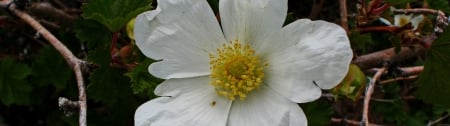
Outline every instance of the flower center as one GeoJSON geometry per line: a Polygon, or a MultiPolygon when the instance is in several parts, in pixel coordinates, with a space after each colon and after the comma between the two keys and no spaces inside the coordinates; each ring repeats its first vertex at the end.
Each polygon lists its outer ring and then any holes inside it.
{"type": "Polygon", "coordinates": [[[224,44],[222,48],[217,49],[217,55],[210,54],[210,67],[211,73],[210,77],[211,79],[210,84],[214,86],[217,93],[222,96],[226,97],[231,100],[235,100],[236,96],[240,98],[240,100],[244,100],[250,92],[258,88],[262,82],[264,75],[263,69],[268,64],[262,64],[258,56],[254,54],[256,52],[248,44],[243,47],[238,40],[229,44],[224,44]]]}
{"type": "Polygon", "coordinates": [[[411,20],[407,17],[405,16],[401,16],[403,17],[400,17],[399,26],[403,26],[409,23],[410,21],[411,20]]]}

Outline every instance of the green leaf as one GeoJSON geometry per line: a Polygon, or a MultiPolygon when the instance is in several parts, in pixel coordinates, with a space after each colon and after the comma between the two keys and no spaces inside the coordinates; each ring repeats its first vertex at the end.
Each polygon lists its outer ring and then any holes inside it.
{"type": "Polygon", "coordinates": [[[339,85],[332,89],[332,93],[337,95],[341,95],[351,99],[354,101],[358,100],[364,88],[366,83],[366,79],[364,74],[357,65],[353,64],[350,64],[350,66],[348,72],[346,76],[339,85]]]}
{"type": "Polygon", "coordinates": [[[81,40],[87,42],[87,44],[88,48],[92,49],[97,47],[105,43],[111,43],[111,40],[112,36],[110,31],[103,25],[95,21],[91,20],[77,20],[75,24],[75,26],[74,30],[76,34],[77,38],[81,40]]]}
{"type": "Polygon", "coordinates": [[[449,13],[450,11],[450,7],[448,3],[450,1],[446,0],[427,0],[428,4],[429,4],[429,8],[435,9],[437,10],[441,10],[445,12],[445,13],[449,13]]]}
{"type": "Polygon", "coordinates": [[[55,86],[56,88],[61,89],[65,88],[67,84],[67,82],[72,76],[72,71],[71,69],[66,62],[62,57],[53,47],[49,46],[48,46],[41,49],[39,55],[34,59],[36,59],[34,63],[32,64],[33,72],[32,72],[34,79],[38,84],[43,85],[51,84],[55,86]]]}
{"type": "Polygon", "coordinates": [[[145,60],[137,65],[134,69],[127,73],[126,74],[131,80],[131,88],[133,89],[133,93],[136,94],[142,94],[146,96],[147,97],[153,98],[156,97],[153,92],[153,91],[159,83],[161,83],[163,80],[157,78],[152,76],[148,71],[148,69],[147,69],[150,64],[154,62],[154,60],[149,59],[145,59],[145,60]]]}
{"type": "Polygon", "coordinates": [[[332,113],[333,115],[333,110],[329,104],[323,101],[318,100],[313,102],[301,104],[301,107],[305,113],[306,116],[308,121],[308,125],[313,126],[328,126],[331,119],[332,113]]]}
{"type": "Polygon", "coordinates": [[[421,99],[428,103],[437,104],[443,105],[450,108],[450,99],[446,96],[450,96],[450,78],[448,77],[450,74],[450,30],[446,30],[440,35],[438,39],[433,42],[427,54],[426,60],[424,66],[424,71],[420,74],[418,82],[418,89],[416,95],[421,99]]]}
{"type": "Polygon", "coordinates": [[[386,121],[390,123],[395,123],[400,124],[404,123],[404,122],[408,116],[407,112],[409,112],[403,108],[402,109],[402,105],[404,105],[404,102],[400,100],[396,99],[392,102],[371,102],[371,103],[370,107],[373,112],[373,113],[377,113],[381,114],[386,121]]]}
{"type": "Polygon", "coordinates": [[[111,62],[110,46],[110,44],[104,44],[103,47],[100,47],[90,51],[87,58],[89,62],[92,62],[100,66],[109,66],[109,65],[111,62]]]}
{"type": "Polygon", "coordinates": [[[111,56],[110,49],[112,38],[111,32],[105,27],[97,22],[96,22],[92,20],[77,20],[75,28],[75,32],[77,37],[82,41],[88,42],[87,43],[87,45],[90,51],[89,52],[87,58],[89,62],[92,62],[98,65],[103,66],[108,66],[111,62],[111,56]]]}
{"type": "Polygon", "coordinates": [[[99,101],[111,106],[117,103],[118,102],[124,102],[124,101],[119,101],[122,100],[127,99],[131,97],[133,97],[129,87],[129,82],[128,78],[124,75],[124,71],[123,71],[116,69],[105,67],[101,67],[97,69],[96,69],[89,78],[91,82],[88,87],[87,92],[88,92],[88,96],[96,101],[99,101]]]}
{"type": "Polygon", "coordinates": [[[151,0],[91,0],[86,4],[82,8],[83,12],[82,16],[86,19],[90,19],[95,20],[99,22],[108,27],[111,32],[116,32],[126,25],[129,20],[141,13],[151,8],[151,0]]]}
{"type": "Polygon", "coordinates": [[[4,104],[8,106],[14,104],[21,105],[25,105],[29,104],[30,100],[30,93],[32,90],[32,86],[25,81],[25,80],[31,73],[32,72],[30,68],[25,64],[16,61],[12,59],[4,59],[0,61],[0,94],[1,98],[0,101],[4,104]]]}
{"type": "Polygon", "coordinates": [[[125,71],[108,67],[100,67],[93,72],[90,78],[91,83],[88,86],[87,91],[89,98],[93,99],[94,101],[104,103],[105,107],[101,108],[106,110],[102,112],[101,111],[101,115],[95,118],[95,122],[98,122],[98,124],[107,124],[111,123],[111,120],[115,120],[113,125],[127,125],[127,121],[128,123],[133,120],[133,114],[137,107],[138,103],[136,97],[134,97],[130,87],[128,77],[124,76],[125,71]]]}

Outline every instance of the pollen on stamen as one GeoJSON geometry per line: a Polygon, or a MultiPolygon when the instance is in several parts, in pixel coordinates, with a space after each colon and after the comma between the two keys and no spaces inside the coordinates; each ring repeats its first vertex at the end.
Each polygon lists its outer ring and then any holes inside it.
{"type": "Polygon", "coordinates": [[[211,73],[210,77],[211,79],[210,84],[214,86],[217,94],[225,97],[231,100],[235,100],[237,97],[241,100],[245,100],[250,92],[251,92],[258,88],[262,82],[264,75],[263,69],[269,64],[261,63],[260,58],[254,54],[256,52],[248,44],[243,46],[239,41],[235,41],[228,44],[223,44],[221,48],[217,49],[216,55],[210,54],[210,67],[211,73]]]}

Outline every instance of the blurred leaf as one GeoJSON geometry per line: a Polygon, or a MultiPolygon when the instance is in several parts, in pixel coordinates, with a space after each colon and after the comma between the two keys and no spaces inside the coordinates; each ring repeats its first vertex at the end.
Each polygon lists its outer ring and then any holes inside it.
{"type": "Polygon", "coordinates": [[[295,21],[296,20],[298,20],[294,17],[294,13],[288,13],[284,22],[283,26],[287,25],[295,21]]]}
{"type": "Polygon", "coordinates": [[[363,53],[367,52],[367,47],[371,46],[373,43],[372,39],[371,34],[361,34],[357,31],[353,30],[355,31],[351,31],[351,34],[349,36],[350,41],[352,45],[352,47],[357,47],[354,49],[359,50],[363,53]]]}
{"type": "Polygon", "coordinates": [[[148,71],[148,69],[147,69],[151,63],[155,62],[154,61],[150,59],[145,59],[145,60],[137,65],[134,69],[127,73],[126,74],[131,80],[131,88],[133,89],[133,93],[136,94],[142,94],[146,97],[154,98],[155,96],[153,92],[153,91],[159,83],[161,83],[163,80],[157,78],[152,76],[148,71]]]}
{"type": "Polygon", "coordinates": [[[305,113],[306,116],[308,121],[308,125],[313,126],[325,126],[329,125],[333,111],[332,107],[327,103],[323,101],[317,100],[317,101],[301,104],[301,107],[305,113]]]}
{"type": "Polygon", "coordinates": [[[399,53],[401,51],[402,43],[401,39],[398,37],[390,37],[389,39],[393,45],[396,53],[399,53]]]}
{"type": "Polygon", "coordinates": [[[426,60],[424,66],[424,71],[420,74],[418,82],[418,89],[416,95],[421,99],[427,102],[434,104],[440,104],[450,108],[450,99],[445,96],[450,96],[450,78],[448,77],[450,74],[450,30],[446,30],[432,44],[427,54],[426,60]]]}
{"type": "Polygon", "coordinates": [[[90,0],[87,4],[83,5],[82,9],[84,18],[89,19],[95,20],[99,22],[108,27],[111,32],[116,32],[126,25],[126,23],[139,14],[151,8],[151,0],[90,0]]]}
{"type": "Polygon", "coordinates": [[[348,72],[346,76],[339,85],[332,89],[332,93],[337,95],[341,95],[351,99],[354,101],[358,99],[361,94],[362,90],[365,86],[366,82],[366,79],[364,74],[357,65],[353,64],[350,64],[350,66],[348,72]]]}
{"type": "Polygon", "coordinates": [[[56,88],[61,89],[65,88],[67,84],[67,82],[72,76],[72,71],[71,69],[66,62],[58,52],[54,48],[50,46],[46,46],[40,50],[40,52],[32,66],[33,70],[32,74],[35,78],[35,81],[42,85],[51,84],[55,86],[56,88]]]}
{"type": "Polygon", "coordinates": [[[450,1],[446,0],[427,0],[428,4],[429,4],[429,8],[435,9],[437,10],[441,10],[445,12],[445,13],[449,13],[450,11],[450,7],[448,3],[450,1]]]}
{"type": "Polygon", "coordinates": [[[25,105],[29,104],[30,100],[30,93],[32,90],[32,85],[31,85],[24,80],[31,74],[32,70],[25,64],[16,61],[12,59],[6,59],[0,60],[0,94],[1,98],[0,101],[4,104],[8,106],[14,104],[21,105],[25,105]]]}
{"type": "Polygon", "coordinates": [[[407,112],[402,108],[403,102],[400,100],[396,99],[392,102],[371,102],[370,108],[374,111],[373,112],[381,114],[386,121],[390,123],[393,123],[402,124],[405,120],[407,116],[407,112]]]}
{"type": "Polygon", "coordinates": [[[55,111],[51,113],[48,113],[48,116],[46,120],[47,124],[45,125],[50,126],[79,126],[78,121],[78,117],[76,116],[68,116],[70,117],[64,116],[64,114],[59,111],[55,111]]]}

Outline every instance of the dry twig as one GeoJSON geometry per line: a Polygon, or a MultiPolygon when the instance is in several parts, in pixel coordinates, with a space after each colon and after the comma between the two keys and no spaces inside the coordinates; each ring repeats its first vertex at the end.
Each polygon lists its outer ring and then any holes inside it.
{"type": "Polygon", "coordinates": [[[392,63],[396,63],[404,60],[407,59],[418,56],[420,54],[424,54],[425,52],[425,48],[421,46],[414,46],[413,48],[409,47],[401,47],[401,51],[397,53],[396,54],[395,48],[391,48],[372,53],[360,56],[356,58],[352,61],[352,63],[357,65],[363,70],[364,70],[375,67],[380,66],[383,62],[388,61],[392,63]]]}
{"type": "Polygon", "coordinates": [[[403,77],[398,77],[391,79],[380,81],[380,84],[386,84],[401,80],[409,80],[418,78],[418,75],[411,75],[413,76],[403,77]]]}
{"type": "Polygon", "coordinates": [[[347,16],[347,11],[346,2],[347,4],[346,0],[339,0],[340,8],[340,22],[341,26],[345,29],[348,34],[349,32],[349,30],[347,16]]]}
{"type": "MultiPolygon", "coordinates": [[[[335,123],[343,123],[343,122],[349,125],[358,126],[362,125],[361,124],[361,122],[353,120],[342,119],[338,118],[332,118],[331,121],[335,123]]],[[[376,124],[372,124],[371,122],[370,126],[382,126],[384,125],[376,124]]]]}
{"type": "Polygon", "coordinates": [[[369,106],[372,93],[373,95],[375,85],[377,82],[387,69],[387,65],[384,65],[384,67],[380,68],[378,72],[376,73],[375,74],[369,84],[366,90],[364,101],[364,105],[363,110],[362,120],[365,124],[365,126],[370,126],[369,123],[369,119],[368,115],[369,111],[369,106]]]}
{"type": "Polygon", "coordinates": [[[447,114],[435,120],[428,123],[427,126],[431,126],[436,124],[449,117],[450,117],[450,114],[447,114]]]}
{"type": "Polygon", "coordinates": [[[86,99],[86,95],[85,91],[84,82],[81,69],[80,70],[81,65],[85,63],[86,62],[82,60],[73,55],[73,53],[63,44],[51,33],[45,28],[37,21],[24,11],[17,9],[15,5],[12,0],[1,0],[0,3],[0,7],[6,8],[8,10],[14,15],[18,17],[27,23],[32,27],[44,38],[49,41],[49,42],[63,57],[68,64],[73,70],[75,74],[77,80],[77,84],[79,92],[79,99],[78,101],[80,114],[79,115],[79,120],[80,126],[86,126],[86,112],[87,108],[86,99]]]}

